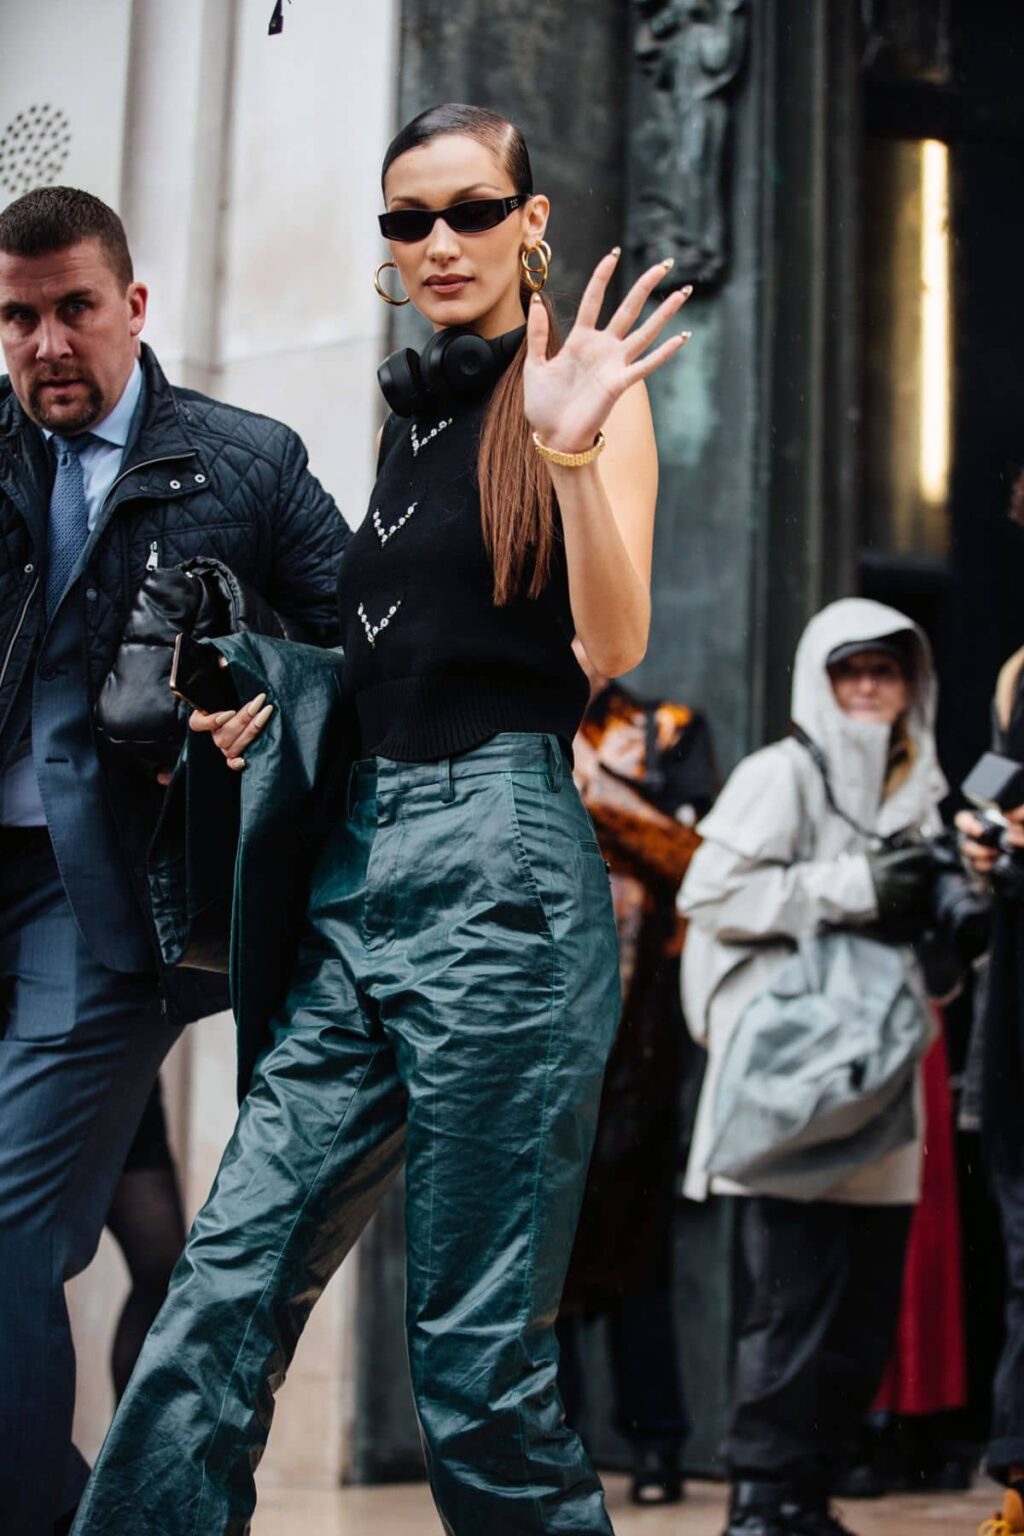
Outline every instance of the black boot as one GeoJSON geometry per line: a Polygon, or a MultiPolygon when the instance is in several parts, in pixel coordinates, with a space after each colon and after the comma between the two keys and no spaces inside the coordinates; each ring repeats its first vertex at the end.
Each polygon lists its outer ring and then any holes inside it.
{"type": "Polygon", "coordinates": [[[792,1490],[784,1483],[741,1478],[732,1484],[728,1521],[724,1536],[789,1536],[789,1529],[783,1510],[786,1500],[792,1498],[792,1490]]]}
{"type": "Polygon", "coordinates": [[[644,1505],[678,1503],[683,1497],[683,1484],[677,1456],[654,1445],[639,1445],[634,1453],[634,1467],[631,1499],[634,1504],[644,1505]]]}
{"type": "Polygon", "coordinates": [[[793,1487],[783,1502],[782,1509],[786,1530],[790,1536],[854,1536],[831,1510],[828,1497],[818,1492],[804,1493],[797,1487],[793,1487]]]}

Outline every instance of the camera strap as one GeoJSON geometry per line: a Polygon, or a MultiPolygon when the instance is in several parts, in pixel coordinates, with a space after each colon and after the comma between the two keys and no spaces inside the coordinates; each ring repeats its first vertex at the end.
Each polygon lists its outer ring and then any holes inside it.
{"type": "Polygon", "coordinates": [[[834,794],[828,762],[822,749],[802,727],[793,723],[791,729],[792,736],[807,752],[817,769],[822,780],[826,801],[830,810],[861,836],[883,847],[890,846],[891,839],[873,830],[863,827],[839,805],[834,794]]]}

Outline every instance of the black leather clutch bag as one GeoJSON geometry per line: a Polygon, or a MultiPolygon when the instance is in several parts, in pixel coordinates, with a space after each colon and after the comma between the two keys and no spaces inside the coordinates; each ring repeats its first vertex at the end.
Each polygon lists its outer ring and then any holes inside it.
{"type": "Polygon", "coordinates": [[[178,566],[151,571],[138,589],[113,666],[102,687],[96,708],[96,729],[111,749],[130,758],[148,774],[172,768],[179,755],[190,707],[172,693],[169,684],[175,640],[182,632],[197,641],[247,630],[288,640],[304,640],[302,629],[278,613],[267,600],[244,584],[225,564],[213,558],[199,557],[178,566]]]}

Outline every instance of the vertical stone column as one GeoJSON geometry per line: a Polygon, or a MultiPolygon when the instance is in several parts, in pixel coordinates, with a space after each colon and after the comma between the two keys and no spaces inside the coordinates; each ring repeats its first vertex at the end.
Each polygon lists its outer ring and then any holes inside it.
{"type": "Polygon", "coordinates": [[[133,6],[126,138],[121,209],[133,250],[138,275],[151,285],[151,306],[146,335],[172,381],[209,393],[217,382],[224,218],[234,97],[237,0],[186,0],[172,8],[153,0],[136,0],[133,6]]]}
{"type": "Polygon", "coordinates": [[[813,612],[834,598],[857,590],[859,552],[861,399],[860,312],[861,222],[860,166],[863,140],[862,59],[865,41],[856,0],[817,5],[814,0],[772,1],[765,13],[766,137],[776,174],[764,174],[763,293],[759,322],[762,390],[757,523],[759,533],[756,588],[757,644],[753,663],[763,683],[752,719],[753,743],[785,731],[790,715],[790,669],[799,634],[813,612]]]}

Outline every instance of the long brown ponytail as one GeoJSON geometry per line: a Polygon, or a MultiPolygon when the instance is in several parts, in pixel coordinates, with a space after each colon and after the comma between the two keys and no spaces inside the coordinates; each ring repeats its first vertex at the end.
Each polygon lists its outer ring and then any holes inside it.
{"type": "MultiPolygon", "coordinates": [[[[533,446],[524,408],[523,383],[526,349],[525,341],[495,388],[483,425],[478,456],[478,474],[484,542],[494,570],[494,604],[504,606],[525,588],[529,598],[539,596],[549,576],[554,536],[554,497],[551,479],[533,446]]],[[[448,102],[423,112],[399,132],[385,153],[381,181],[397,156],[443,135],[462,134],[481,142],[496,155],[519,193],[533,194],[533,179],[528,151],[521,131],[508,120],[483,108],[448,102]]],[[[543,297],[549,320],[548,356],[555,355],[561,342],[551,301],[543,297]]],[[[525,316],[532,294],[524,284],[520,291],[525,316]]]]}
{"type": "MultiPolygon", "coordinates": [[[[531,430],[524,411],[523,378],[527,350],[525,340],[496,387],[483,424],[478,455],[478,473],[484,541],[494,570],[494,604],[506,605],[524,586],[529,568],[528,596],[534,598],[543,590],[549,576],[554,534],[554,497],[551,479],[539,455],[534,451],[531,430]]],[[[548,298],[543,297],[549,320],[548,357],[557,352],[560,342],[555,314],[548,298]]],[[[524,312],[533,295],[523,289],[524,312]]]]}

